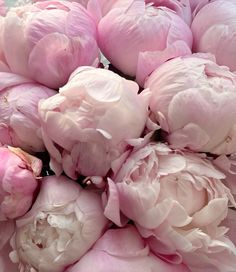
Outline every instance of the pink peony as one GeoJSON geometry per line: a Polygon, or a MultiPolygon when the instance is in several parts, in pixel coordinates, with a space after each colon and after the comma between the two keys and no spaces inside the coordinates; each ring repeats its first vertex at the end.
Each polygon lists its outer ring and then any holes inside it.
{"type": "Polygon", "coordinates": [[[189,270],[184,264],[176,265],[170,264],[162,260],[154,255],[142,239],[134,227],[129,226],[123,229],[110,229],[98,240],[94,246],[80,261],[70,268],[65,271],[68,272],[81,272],[79,271],[88,272],[144,272],[189,272],[189,270]]]}
{"type": "Polygon", "coordinates": [[[145,85],[152,92],[152,96],[150,105],[151,113],[151,119],[155,122],[159,123],[162,129],[168,133],[167,141],[175,148],[187,148],[194,151],[209,152],[216,154],[230,154],[236,151],[236,75],[232,73],[225,67],[220,67],[211,60],[198,57],[194,56],[183,58],[177,58],[164,64],[150,76],[145,85]]]}
{"type": "Polygon", "coordinates": [[[236,71],[236,34],[235,36],[236,28],[236,0],[219,0],[208,4],[209,5],[205,5],[195,17],[192,24],[192,29],[194,40],[194,44],[193,48],[195,52],[209,52],[215,55],[217,63],[220,65],[225,65],[229,67],[231,71],[236,71]]]}
{"type": "Polygon", "coordinates": [[[57,88],[66,83],[72,71],[79,66],[96,64],[95,60],[99,57],[99,53],[96,41],[96,26],[93,20],[84,7],[77,3],[72,3],[64,1],[45,1],[12,9],[11,9],[6,16],[4,24],[4,30],[2,36],[2,48],[7,62],[12,72],[31,78],[51,88],[57,88]]]}
{"type": "Polygon", "coordinates": [[[30,80],[14,74],[1,72],[0,75],[0,144],[6,144],[19,147],[31,153],[44,151],[45,149],[43,142],[40,136],[40,123],[38,113],[38,103],[41,99],[45,99],[57,93],[56,92],[41,85],[34,83],[30,80]]]}
{"type": "Polygon", "coordinates": [[[112,166],[113,162],[121,156],[128,146],[126,140],[140,137],[146,122],[148,111],[148,106],[150,94],[147,90],[138,95],[139,86],[136,83],[125,79],[110,71],[102,69],[98,69],[90,67],[85,67],[77,70],[71,77],[69,81],[64,87],[60,89],[59,94],[40,102],[39,108],[42,124],[42,133],[44,142],[51,157],[51,169],[58,175],[64,170],[69,177],[76,179],[78,174],[86,176],[105,176],[112,166]]]}
{"type": "Polygon", "coordinates": [[[41,189],[37,199],[32,208],[25,216],[16,221],[17,228],[11,242],[14,250],[10,253],[11,261],[19,263],[19,271],[58,272],[62,272],[66,267],[79,259],[94,243],[101,235],[108,222],[103,214],[100,196],[88,191],[84,190],[77,184],[65,177],[59,177],[51,176],[43,179],[41,189]]]}
{"type": "Polygon", "coordinates": [[[30,207],[32,203],[34,193],[37,187],[37,178],[40,174],[42,166],[42,161],[26,153],[18,148],[8,147],[9,148],[0,147],[0,157],[1,161],[0,166],[0,221],[10,219],[16,218],[23,215],[27,212],[30,207]]]}
{"type": "Polygon", "coordinates": [[[105,215],[114,222],[119,223],[118,210],[135,222],[141,234],[145,237],[156,254],[176,263],[184,261],[194,272],[203,264],[208,264],[216,270],[203,270],[205,271],[216,271],[217,266],[224,272],[234,270],[226,270],[227,266],[235,268],[236,256],[236,249],[224,235],[227,229],[218,226],[227,215],[229,203],[236,204],[230,191],[221,181],[225,176],[202,156],[190,153],[183,153],[179,151],[173,151],[164,144],[150,144],[146,146],[132,152],[118,173],[113,182],[109,179],[109,189],[108,200],[105,210],[105,215]],[[226,261],[220,264],[219,254],[225,257],[226,261]]]}
{"type": "Polygon", "coordinates": [[[169,9],[164,7],[155,7],[151,4],[145,5],[144,1],[134,0],[132,4],[127,8],[114,9],[107,14],[99,23],[98,28],[99,43],[101,50],[107,59],[117,68],[125,74],[136,78],[137,82],[142,86],[145,79],[154,69],[167,60],[179,56],[186,55],[191,53],[192,39],[192,34],[187,24],[182,19],[169,9]]]}

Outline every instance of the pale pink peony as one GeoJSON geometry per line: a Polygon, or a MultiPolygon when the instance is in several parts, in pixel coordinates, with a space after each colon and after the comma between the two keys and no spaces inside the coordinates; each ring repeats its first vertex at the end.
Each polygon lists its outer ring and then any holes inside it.
{"type": "Polygon", "coordinates": [[[69,177],[76,179],[79,173],[85,176],[105,176],[111,167],[113,162],[121,156],[128,146],[126,140],[133,138],[139,138],[144,128],[148,113],[148,106],[150,94],[147,89],[138,95],[139,86],[134,82],[127,80],[108,70],[89,67],[84,67],[77,70],[71,77],[69,81],[64,87],[60,89],[59,94],[40,102],[39,108],[42,124],[42,134],[44,142],[51,157],[51,169],[58,175],[64,170],[69,177]]]}
{"type": "Polygon", "coordinates": [[[38,184],[37,178],[40,174],[42,166],[42,162],[38,159],[17,148],[10,147],[6,148],[4,147],[0,147],[0,221],[9,219],[13,219],[23,215],[28,211],[32,203],[33,197],[38,184]]]}
{"type": "Polygon", "coordinates": [[[64,1],[45,1],[33,4],[11,9],[6,16],[4,24],[4,30],[2,36],[2,48],[7,62],[12,72],[22,75],[35,80],[51,88],[57,88],[65,84],[73,70],[82,65],[96,65],[99,52],[96,41],[96,27],[95,23],[83,6],[77,3],[72,3],[64,1]]]}
{"type": "Polygon", "coordinates": [[[195,52],[208,52],[214,54],[219,65],[225,65],[229,67],[231,71],[236,71],[236,19],[236,0],[219,0],[213,2],[206,5],[198,12],[193,21],[192,26],[192,30],[194,39],[194,43],[193,48],[195,52]]]}
{"type": "Polygon", "coordinates": [[[100,196],[94,193],[82,189],[79,185],[65,177],[60,177],[50,176],[43,179],[41,189],[37,199],[30,211],[23,217],[16,221],[17,229],[11,241],[14,250],[11,252],[10,256],[13,262],[19,263],[19,271],[46,272],[63,272],[66,267],[71,264],[80,259],[81,256],[85,254],[102,234],[108,222],[104,216],[100,196]]]}
{"type": "Polygon", "coordinates": [[[98,25],[98,37],[101,50],[107,59],[118,69],[129,76],[136,77],[136,81],[142,86],[145,79],[154,69],[167,60],[179,56],[191,54],[192,38],[192,34],[187,24],[177,15],[171,10],[165,7],[155,7],[151,4],[145,5],[145,1],[135,1],[127,8],[113,9],[105,16],[101,20],[98,25]]]}
{"type": "Polygon", "coordinates": [[[155,122],[159,123],[162,129],[168,133],[167,139],[173,148],[187,148],[195,151],[208,152],[216,154],[230,154],[236,151],[236,75],[232,73],[225,67],[221,67],[209,59],[200,58],[194,55],[191,57],[179,58],[169,61],[153,72],[144,86],[151,89],[152,95],[150,102],[151,115],[151,119],[155,122]]]}
{"type": "Polygon", "coordinates": [[[43,142],[40,136],[40,123],[38,113],[38,104],[41,99],[45,99],[57,93],[55,91],[35,83],[30,80],[15,74],[1,72],[0,75],[0,144],[7,144],[13,146],[19,147],[31,153],[44,151],[45,149],[43,142]]]}
{"type": "MultiPolygon", "coordinates": [[[[140,232],[147,240],[154,251],[163,258],[176,263],[184,261],[195,272],[202,263],[207,264],[215,269],[214,271],[228,272],[227,266],[235,268],[236,258],[236,249],[224,235],[227,229],[218,226],[227,215],[229,204],[236,204],[230,191],[221,181],[225,176],[201,155],[172,151],[167,145],[150,143],[146,146],[131,153],[113,181],[109,179],[108,201],[104,213],[108,218],[120,225],[119,210],[126,216],[135,222],[140,232]],[[221,255],[227,260],[220,265],[221,255]],[[221,270],[216,270],[218,264],[221,270]]],[[[214,270],[203,270],[208,272],[214,270]]]]}
{"type": "Polygon", "coordinates": [[[109,230],[98,240],[94,246],[80,261],[70,268],[65,271],[68,272],[130,272],[189,272],[189,270],[184,264],[176,265],[170,264],[155,256],[150,250],[147,244],[142,239],[134,227],[129,226],[123,229],[113,229],[109,230]]]}

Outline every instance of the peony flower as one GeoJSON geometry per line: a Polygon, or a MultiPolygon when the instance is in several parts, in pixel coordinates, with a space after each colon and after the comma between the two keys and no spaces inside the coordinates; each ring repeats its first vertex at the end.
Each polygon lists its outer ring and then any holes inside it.
{"type": "Polygon", "coordinates": [[[221,264],[221,272],[232,271],[226,269],[227,265],[235,268],[236,258],[236,250],[230,241],[228,241],[224,235],[227,230],[218,226],[227,215],[228,211],[228,206],[231,202],[235,207],[236,204],[230,191],[221,181],[225,176],[213,166],[211,162],[206,160],[202,155],[173,151],[167,146],[163,144],[153,144],[151,143],[140,149],[135,150],[131,153],[113,181],[109,180],[109,187],[108,201],[104,212],[107,217],[116,223],[118,222],[117,210],[120,209],[123,214],[135,222],[142,236],[146,238],[152,249],[155,253],[169,261],[178,263],[183,261],[195,272],[196,266],[202,264],[209,257],[208,264],[216,269],[217,258],[217,254],[222,254],[228,261],[221,264]],[[199,263],[193,263],[195,258],[199,263]]]}
{"type": "Polygon", "coordinates": [[[105,176],[112,166],[113,162],[121,156],[128,146],[126,140],[140,137],[145,125],[148,112],[149,94],[148,90],[144,91],[138,95],[139,86],[136,83],[125,79],[110,71],[102,69],[98,69],[90,67],[85,67],[76,71],[71,77],[69,81],[64,87],[60,89],[59,94],[40,102],[39,111],[42,123],[42,134],[44,142],[51,157],[51,169],[58,175],[64,170],[69,177],[76,179],[78,174],[86,176],[105,176]]]}
{"type": "Polygon", "coordinates": [[[42,166],[42,162],[38,159],[17,148],[10,147],[6,148],[4,147],[0,147],[0,157],[1,161],[0,166],[0,221],[9,219],[13,219],[23,215],[28,211],[32,203],[33,197],[38,184],[37,182],[37,178],[40,174],[42,166]]]}
{"type": "Polygon", "coordinates": [[[87,254],[82,257],[80,261],[70,268],[65,271],[68,272],[81,272],[79,271],[88,272],[144,272],[188,272],[189,270],[184,264],[176,265],[170,264],[162,260],[154,255],[142,239],[135,228],[131,226],[129,226],[123,229],[110,229],[99,239],[91,250],[87,254]]]}
{"type": "Polygon", "coordinates": [[[94,243],[101,235],[107,224],[107,220],[104,216],[100,198],[97,194],[84,190],[77,184],[65,177],[60,177],[50,176],[43,179],[41,189],[37,199],[32,208],[25,216],[16,221],[17,228],[11,243],[14,249],[10,254],[10,256],[13,262],[19,262],[19,271],[25,271],[50,272],[62,272],[66,267],[79,259],[94,243]]]}
{"type": "Polygon", "coordinates": [[[93,20],[84,7],[77,3],[72,3],[64,1],[45,1],[12,9],[11,9],[6,16],[4,24],[4,30],[2,36],[2,48],[7,62],[12,72],[22,75],[37,81],[51,88],[58,88],[66,83],[71,73],[79,66],[96,64],[95,60],[99,57],[99,51],[96,42],[96,26],[93,20]]]}
{"type": "Polygon", "coordinates": [[[21,77],[21,76],[9,73],[0,73],[0,144],[6,144],[19,147],[31,153],[44,151],[45,149],[43,142],[40,136],[40,123],[38,113],[38,103],[41,99],[45,99],[57,93],[56,92],[41,85],[34,83],[28,79],[21,77]]]}
{"type": "Polygon", "coordinates": [[[187,148],[194,151],[207,152],[215,154],[230,154],[236,151],[236,75],[232,73],[225,67],[220,67],[212,61],[206,58],[204,59],[193,55],[192,57],[181,58],[177,58],[164,64],[150,76],[145,85],[152,92],[152,96],[150,105],[151,113],[151,118],[154,122],[158,122],[163,130],[168,134],[167,139],[173,148],[187,148]]]}
{"type": "Polygon", "coordinates": [[[151,4],[145,5],[144,1],[139,0],[134,2],[127,8],[112,9],[106,16],[102,18],[98,25],[99,46],[104,55],[114,66],[125,74],[136,78],[136,81],[142,86],[145,79],[154,69],[167,60],[179,56],[191,54],[192,39],[192,35],[188,26],[181,18],[168,8],[162,7],[155,7],[151,4]]]}
{"type": "Polygon", "coordinates": [[[231,71],[236,71],[236,37],[234,33],[236,32],[236,23],[235,19],[236,15],[236,2],[233,0],[218,0],[220,1],[215,1],[206,5],[198,12],[193,21],[192,26],[192,30],[194,38],[194,44],[193,48],[195,52],[208,52],[214,54],[219,65],[225,65],[229,67],[231,71]]]}

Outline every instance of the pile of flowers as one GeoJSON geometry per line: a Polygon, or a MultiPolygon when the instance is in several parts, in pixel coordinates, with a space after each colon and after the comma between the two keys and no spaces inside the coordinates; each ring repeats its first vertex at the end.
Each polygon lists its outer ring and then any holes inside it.
{"type": "Polygon", "coordinates": [[[9,8],[1,2],[0,33],[0,272],[230,272],[236,272],[236,38],[236,0],[87,0],[67,1],[53,0],[49,1],[16,2],[14,7],[9,8]]]}

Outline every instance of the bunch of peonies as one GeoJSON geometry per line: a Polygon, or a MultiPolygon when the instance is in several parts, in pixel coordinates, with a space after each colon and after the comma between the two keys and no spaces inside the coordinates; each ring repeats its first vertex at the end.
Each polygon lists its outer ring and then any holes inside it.
{"type": "Polygon", "coordinates": [[[236,265],[236,59],[235,19],[236,4],[234,0],[89,0],[67,1],[19,0],[10,7],[1,1],[0,34],[0,272],[212,272],[236,272],[236,265]]]}

